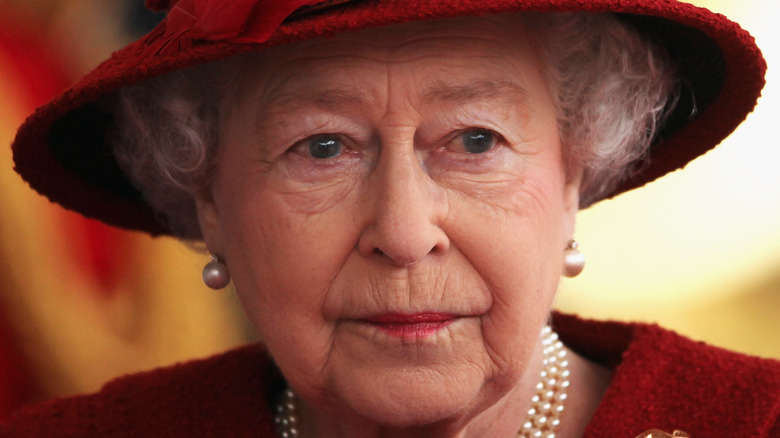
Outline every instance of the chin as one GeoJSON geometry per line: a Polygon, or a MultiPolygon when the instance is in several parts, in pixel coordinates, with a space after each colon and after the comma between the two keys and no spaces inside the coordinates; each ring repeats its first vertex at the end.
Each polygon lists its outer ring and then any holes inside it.
{"type": "Polygon", "coordinates": [[[357,414],[369,421],[385,428],[402,429],[429,427],[439,424],[455,423],[467,415],[465,405],[457,401],[445,402],[439,399],[435,404],[417,399],[387,402],[377,401],[362,404],[356,407],[357,414]]]}
{"type": "Polygon", "coordinates": [[[347,404],[360,416],[374,423],[393,428],[412,428],[460,422],[478,413],[481,406],[487,406],[492,402],[486,399],[485,378],[471,375],[447,376],[436,370],[426,369],[422,370],[408,370],[380,374],[380,380],[376,376],[363,382],[359,379],[359,373],[355,374],[351,384],[340,391],[347,404]]]}

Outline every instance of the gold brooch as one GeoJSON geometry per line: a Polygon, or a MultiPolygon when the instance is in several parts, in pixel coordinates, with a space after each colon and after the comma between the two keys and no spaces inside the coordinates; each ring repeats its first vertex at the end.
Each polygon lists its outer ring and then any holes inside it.
{"type": "Polygon", "coordinates": [[[635,438],[691,438],[690,434],[680,430],[676,430],[671,434],[662,431],[657,429],[653,429],[642,433],[635,438]]]}

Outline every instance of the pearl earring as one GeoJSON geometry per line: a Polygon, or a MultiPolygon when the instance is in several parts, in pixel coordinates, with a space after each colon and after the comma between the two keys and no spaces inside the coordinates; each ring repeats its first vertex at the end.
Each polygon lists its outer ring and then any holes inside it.
{"type": "Polygon", "coordinates": [[[583,271],[585,264],[585,255],[577,249],[579,245],[577,241],[572,239],[568,243],[567,247],[564,252],[564,275],[569,278],[575,277],[583,271]]]}
{"type": "Polygon", "coordinates": [[[225,288],[230,283],[230,274],[227,265],[217,256],[211,254],[211,261],[203,268],[202,277],[203,281],[209,288],[217,290],[225,288]]]}

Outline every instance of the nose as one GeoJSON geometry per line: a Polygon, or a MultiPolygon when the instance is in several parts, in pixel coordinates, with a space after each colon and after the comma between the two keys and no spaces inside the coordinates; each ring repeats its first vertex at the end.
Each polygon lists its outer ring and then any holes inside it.
{"type": "Polygon", "coordinates": [[[367,184],[368,188],[364,197],[364,227],[358,243],[358,252],[365,257],[381,257],[391,264],[403,267],[414,265],[430,254],[442,254],[449,248],[450,242],[441,226],[447,214],[447,202],[445,190],[430,178],[419,161],[413,147],[403,149],[383,148],[367,184]]]}

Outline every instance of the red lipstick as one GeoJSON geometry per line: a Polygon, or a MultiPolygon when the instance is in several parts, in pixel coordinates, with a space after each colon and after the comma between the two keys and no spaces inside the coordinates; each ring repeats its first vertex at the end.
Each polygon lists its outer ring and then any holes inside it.
{"type": "Polygon", "coordinates": [[[412,314],[390,313],[369,318],[365,321],[375,326],[383,332],[392,336],[401,337],[426,337],[434,334],[454,321],[457,315],[442,313],[420,313],[412,314]]]}

